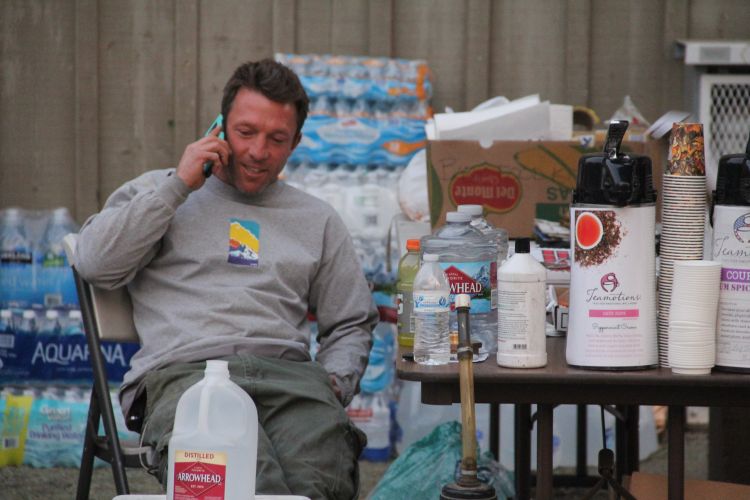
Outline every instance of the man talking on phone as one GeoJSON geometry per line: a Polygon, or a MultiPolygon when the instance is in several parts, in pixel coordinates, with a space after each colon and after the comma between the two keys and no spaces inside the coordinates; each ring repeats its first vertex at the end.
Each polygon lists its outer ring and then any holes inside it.
{"type": "Polygon", "coordinates": [[[264,494],[295,494],[317,499],[350,499],[358,496],[358,456],[367,440],[349,420],[344,409],[358,389],[359,380],[366,366],[377,313],[347,230],[331,206],[277,179],[299,140],[310,102],[297,76],[287,67],[268,59],[239,66],[225,86],[221,106],[223,125],[186,147],[176,169],[150,171],[123,185],[110,196],[101,212],[88,219],[80,231],[76,267],[80,274],[96,286],[109,289],[126,286],[132,298],[135,324],[142,343],[121,386],[120,400],[125,414],[143,414],[142,439],[154,447],[160,482],[167,484],[167,450],[177,402],[184,391],[202,378],[206,359],[227,359],[232,379],[253,397],[259,416],[257,491],[264,494]],[[308,310],[317,316],[320,347],[314,362],[309,353],[308,310]]]}

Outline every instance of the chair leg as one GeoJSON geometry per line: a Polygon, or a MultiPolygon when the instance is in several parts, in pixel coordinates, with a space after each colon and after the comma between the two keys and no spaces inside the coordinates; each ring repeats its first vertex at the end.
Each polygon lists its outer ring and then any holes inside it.
{"type": "Polygon", "coordinates": [[[95,451],[96,445],[95,438],[98,432],[100,417],[99,407],[96,392],[92,389],[88,414],[82,455],[77,485],[76,500],[88,500],[90,492],[90,487],[93,471],[93,466],[95,458],[95,451]]]}
{"type": "Polygon", "coordinates": [[[102,422],[104,427],[108,445],[111,452],[111,465],[115,484],[118,495],[125,495],[130,493],[125,468],[124,455],[120,444],[108,390],[105,389],[106,393],[97,395],[101,400],[102,422]]]}

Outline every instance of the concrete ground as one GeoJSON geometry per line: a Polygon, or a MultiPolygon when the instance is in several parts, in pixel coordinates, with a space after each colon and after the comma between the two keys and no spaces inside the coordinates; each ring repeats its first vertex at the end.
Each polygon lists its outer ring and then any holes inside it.
{"type": "MultiPolygon", "coordinates": [[[[0,469],[0,500],[67,500],[74,498],[77,479],[77,469],[67,468],[37,469],[29,467],[6,467],[0,469]]],[[[690,429],[686,435],[686,478],[695,479],[707,479],[708,438],[706,428],[690,429]]],[[[92,483],[91,498],[97,500],[107,500],[116,496],[110,468],[101,467],[96,469],[92,483]]],[[[155,494],[163,493],[157,481],[143,470],[128,469],[128,478],[132,493],[155,494]]],[[[362,481],[363,498],[371,491],[383,475],[389,464],[362,461],[360,469],[362,481]]],[[[666,475],[667,449],[663,444],[651,457],[641,463],[640,471],[666,475]]],[[[558,499],[580,499],[584,497],[586,488],[567,488],[555,492],[558,499]]],[[[608,492],[601,490],[593,499],[609,499],[608,492]]],[[[597,473],[592,469],[591,474],[597,473]]]]}

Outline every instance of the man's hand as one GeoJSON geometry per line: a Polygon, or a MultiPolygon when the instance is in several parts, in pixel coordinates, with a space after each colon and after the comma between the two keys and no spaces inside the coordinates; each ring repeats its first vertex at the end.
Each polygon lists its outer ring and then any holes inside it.
{"type": "Polygon", "coordinates": [[[201,187],[205,181],[205,177],[203,171],[203,165],[207,162],[212,161],[215,169],[218,165],[227,166],[231,152],[228,142],[218,137],[222,127],[215,127],[208,135],[188,145],[185,149],[176,170],[176,174],[191,190],[195,190],[201,187]]]}

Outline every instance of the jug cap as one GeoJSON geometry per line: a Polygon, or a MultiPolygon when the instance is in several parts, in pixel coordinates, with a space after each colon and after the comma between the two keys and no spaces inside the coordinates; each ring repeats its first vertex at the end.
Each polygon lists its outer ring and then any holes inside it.
{"type": "Polygon", "coordinates": [[[719,160],[719,164],[716,185],[716,190],[713,192],[714,204],[723,205],[737,205],[741,206],[750,205],[750,136],[746,146],[745,153],[723,155],[719,160]]]}
{"type": "Polygon", "coordinates": [[[647,156],[629,155],[620,151],[621,144],[628,126],[628,121],[611,121],[602,153],[587,154],[582,156],[579,161],[576,188],[573,193],[573,203],[621,206],[656,203],[656,192],[653,188],[651,159],[647,156]]]}
{"type": "Polygon", "coordinates": [[[457,211],[461,213],[465,213],[471,216],[482,216],[484,212],[483,206],[478,204],[463,204],[457,206],[457,211]]]}
{"type": "Polygon", "coordinates": [[[455,211],[451,211],[446,213],[446,222],[456,222],[463,223],[471,221],[471,215],[464,213],[455,211]]]}

